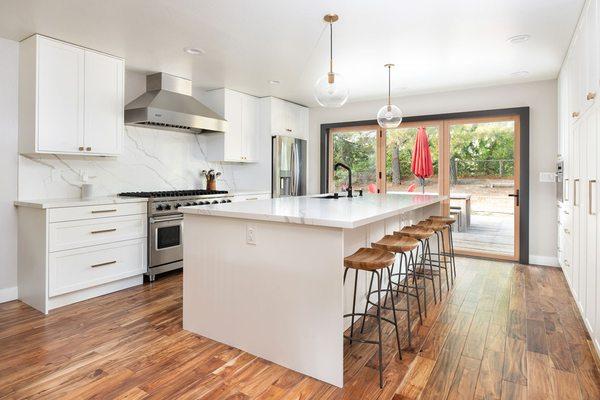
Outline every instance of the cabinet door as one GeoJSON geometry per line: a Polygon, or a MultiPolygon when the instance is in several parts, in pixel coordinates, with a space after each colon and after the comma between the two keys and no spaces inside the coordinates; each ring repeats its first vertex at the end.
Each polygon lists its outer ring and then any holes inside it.
{"type": "Polygon", "coordinates": [[[287,114],[286,102],[280,99],[272,98],[271,101],[271,135],[282,135],[286,134],[287,114]]]}
{"type": "Polygon", "coordinates": [[[84,119],[84,53],[83,49],[44,38],[40,38],[38,44],[38,66],[37,111],[38,115],[37,124],[37,151],[41,152],[62,153],[80,153],[79,148],[83,146],[84,119]]]}
{"type": "Polygon", "coordinates": [[[242,100],[243,94],[229,90],[225,90],[225,118],[228,123],[228,130],[225,134],[224,147],[224,157],[225,161],[240,161],[242,156],[242,100]]]}
{"type": "Polygon", "coordinates": [[[598,93],[599,80],[600,76],[599,65],[599,44],[600,46],[598,27],[598,8],[597,6],[598,0],[590,0],[585,11],[585,16],[583,30],[585,38],[584,64],[586,80],[584,90],[584,100],[587,108],[594,103],[598,93]]]}
{"type": "Polygon", "coordinates": [[[596,255],[597,249],[596,245],[597,235],[597,200],[595,191],[597,187],[597,124],[598,126],[597,108],[592,108],[586,117],[586,136],[585,149],[587,154],[585,158],[586,182],[584,190],[585,195],[584,202],[586,206],[584,211],[586,220],[585,232],[586,270],[586,317],[591,327],[595,330],[596,324],[596,285],[597,263],[596,255]]]}
{"type": "Polygon", "coordinates": [[[257,98],[250,96],[243,96],[242,103],[242,135],[241,139],[242,143],[242,157],[243,161],[256,161],[258,157],[258,139],[259,129],[258,124],[259,104],[257,98]]]}
{"type": "Polygon", "coordinates": [[[86,153],[103,154],[108,155],[120,153],[123,133],[123,61],[119,59],[91,51],[85,50],[85,118],[84,145],[86,153]]]}
{"type": "MultiPolygon", "coordinates": [[[[580,219],[581,197],[581,185],[579,171],[579,157],[574,157],[571,164],[572,166],[572,187],[573,221],[571,233],[572,235],[572,250],[573,288],[575,300],[580,303],[581,293],[579,289],[580,263],[580,253],[579,249],[580,243],[580,229],[581,223],[580,219]]],[[[581,120],[574,125],[572,132],[572,137],[573,149],[576,154],[579,149],[581,120]]]]}

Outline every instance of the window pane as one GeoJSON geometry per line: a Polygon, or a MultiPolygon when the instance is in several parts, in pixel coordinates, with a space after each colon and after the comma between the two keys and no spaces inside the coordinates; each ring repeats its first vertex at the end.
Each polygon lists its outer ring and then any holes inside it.
{"type": "MultiPolygon", "coordinates": [[[[350,167],[352,171],[352,183],[353,189],[364,189],[366,192],[371,186],[371,191],[376,190],[377,182],[377,128],[371,129],[362,129],[354,131],[343,131],[339,132],[333,131],[332,137],[333,143],[333,165],[338,162],[342,162],[350,167]]],[[[338,192],[346,189],[348,177],[347,172],[343,169],[339,169],[333,172],[331,189],[329,190],[338,192]]]]}
{"type": "Polygon", "coordinates": [[[386,186],[387,192],[404,192],[409,191],[420,192],[423,190],[422,183],[425,184],[424,191],[428,193],[438,193],[438,158],[439,128],[436,126],[424,126],[427,134],[433,163],[434,175],[423,182],[414,176],[411,170],[412,153],[416,138],[418,127],[401,127],[387,130],[386,137],[386,186]]]}

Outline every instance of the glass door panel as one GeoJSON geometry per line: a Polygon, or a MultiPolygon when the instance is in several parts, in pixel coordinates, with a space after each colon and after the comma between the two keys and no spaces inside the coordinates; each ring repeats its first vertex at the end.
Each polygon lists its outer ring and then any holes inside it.
{"type": "Polygon", "coordinates": [[[518,192],[518,180],[516,174],[518,162],[515,152],[517,138],[516,131],[516,120],[509,117],[504,120],[483,121],[448,121],[449,144],[449,177],[450,213],[459,220],[454,236],[455,250],[467,253],[486,254],[509,258],[517,257],[516,241],[518,206],[518,200],[512,196],[518,192]]]}
{"type": "Polygon", "coordinates": [[[352,186],[354,190],[361,189],[376,193],[378,186],[378,163],[377,155],[379,126],[368,127],[346,128],[332,131],[330,143],[330,171],[329,192],[338,192],[346,190],[348,178],[347,173],[344,169],[333,170],[334,165],[339,162],[343,163],[350,167],[352,171],[352,186]]]}
{"type": "Polygon", "coordinates": [[[385,184],[387,193],[402,192],[414,192],[439,193],[439,141],[441,128],[441,124],[433,124],[423,123],[419,124],[407,123],[403,123],[398,128],[386,130],[385,153],[385,184]],[[426,178],[423,182],[414,175],[411,170],[412,155],[417,133],[420,127],[426,128],[432,158],[434,174],[431,178],[426,178]]]}

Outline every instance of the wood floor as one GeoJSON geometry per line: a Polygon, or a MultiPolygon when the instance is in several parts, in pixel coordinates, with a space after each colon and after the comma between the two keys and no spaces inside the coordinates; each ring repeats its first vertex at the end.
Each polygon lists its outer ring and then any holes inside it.
{"type": "MultiPolygon", "coordinates": [[[[600,399],[600,377],[587,334],[559,269],[517,266],[506,263],[461,259],[455,286],[440,304],[429,306],[429,315],[423,325],[415,324],[413,350],[404,351],[402,360],[398,359],[392,330],[386,326],[384,357],[385,387],[379,389],[376,346],[356,343],[345,348],[345,388],[339,389],[225,345],[183,331],[181,327],[181,274],[173,274],[156,282],[59,309],[46,316],[17,301],[0,304],[0,398],[83,399],[87,398],[110,399],[177,399],[453,399],[600,399]]],[[[367,325],[367,336],[374,335],[373,325],[367,325]]]]}

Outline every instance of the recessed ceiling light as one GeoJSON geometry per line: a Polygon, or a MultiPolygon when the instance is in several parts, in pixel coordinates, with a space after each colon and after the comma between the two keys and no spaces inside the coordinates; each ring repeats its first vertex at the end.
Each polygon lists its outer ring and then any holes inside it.
{"type": "Polygon", "coordinates": [[[518,44],[523,43],[529,40],[530,39],[530,35],[528,34],[519,34],[521,35],[516,35],[508,38],[507,41],[512,44],[518,44]]]}
{"type": "Polygon", "coordinates": [[[513,72],[511,75],[515,77],[525,77],[529,75],[529,71],[524,70],[520,70],[520,71],[513,72]]]}
{"type": "Polygon", "coordinates": [[[193,55],[198,55],[205,54],[206,52],[206,51],[200,48],[190,47],[186,47],[182,50],[187,53],[193,55]]]}
{"type": "Polygon", "coordinates": [[[280,81],[278,80],[270,80],[267,82],[273,85],[277,85],[280,84],[280,81]]]}

